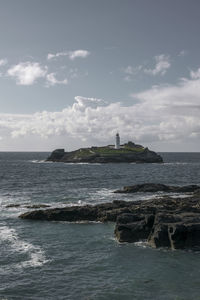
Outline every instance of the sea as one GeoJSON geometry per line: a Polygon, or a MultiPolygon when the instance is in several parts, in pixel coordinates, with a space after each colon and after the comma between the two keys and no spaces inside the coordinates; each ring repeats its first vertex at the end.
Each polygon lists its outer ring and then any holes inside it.
{"type": "MultiPolygon", "coordinates": [[[[122,199],[128,201],[149,199],[153,197],[160,197],[163,193],[147,194],[114,194],[113,191],[124,186],[150,182],[174,185],[200,184],[200,153],[160,153],[164,160],[164,164],[136,164],[132,163],[108,164],[72,164],[45,162],[49,153],[13,152],[0,152],[0,300],[22,299],[29,300],[45,299],[50,300],[133,300],[196,300],[200,299],[200,252],[180,250],[173,251],[166,249],[153,249],[144,242],[119,244],[114,237],[114,230],[115,224],[111,223],[83,222],[75,223],[22,220],[19,215],[32,209],[26,206],[38,204],[45,204],[51,207],[59,207],[102,203],[122,199]]],[[[173,193],[173,197],[179,196],[173,193]]]]}

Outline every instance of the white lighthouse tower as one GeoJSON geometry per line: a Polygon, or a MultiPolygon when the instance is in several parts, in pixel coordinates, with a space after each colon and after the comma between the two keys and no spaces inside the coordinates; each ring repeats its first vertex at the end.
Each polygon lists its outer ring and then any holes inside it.
{"type": "Polygon", "coordinates": [[[120,138],[119,133],[116,134],[115,143],[115,149],[120,149],[120,138]]]}

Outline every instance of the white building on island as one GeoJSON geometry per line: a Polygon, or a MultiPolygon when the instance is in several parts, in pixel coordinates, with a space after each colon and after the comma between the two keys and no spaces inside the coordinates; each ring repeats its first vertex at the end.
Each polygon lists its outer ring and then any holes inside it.
{"type": "Polygon", "coordinates": [[[120,138],[119,133],[116,134],[115,143],[115,149],[120,149],[120,138]]]}

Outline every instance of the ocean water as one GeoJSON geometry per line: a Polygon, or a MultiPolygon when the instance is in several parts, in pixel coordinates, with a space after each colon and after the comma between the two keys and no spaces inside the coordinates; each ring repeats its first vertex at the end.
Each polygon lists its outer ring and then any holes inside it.
{"type": "Polygon", "coordinates": [[[6,153],[0,152],[0,300],[13,299],[56,299],[110,300],[125,299],[194,300],[200,299],[200,253],[191,251],[170,251],[166,249],[152,249],[141,242],[134,244],[120,244],[113,238],[114,224],[53,222],[21,220],[17,217],[22,213],[29,210],[26,206],[34,204],[47,204],[53,207],[63,206],[93,204],[123,199],[128,201],[155,197],[161,194],[141,194],[129,195],[113,194],[113,190],[136,183],[153,182],[178,185],[193,184],[200,184],[200,153],[162,153],[165,164],[79,164],[47,163],[43,162],[49,153],[6,153]],[[6,207],[17,203],[18,207],[6,207]]]}

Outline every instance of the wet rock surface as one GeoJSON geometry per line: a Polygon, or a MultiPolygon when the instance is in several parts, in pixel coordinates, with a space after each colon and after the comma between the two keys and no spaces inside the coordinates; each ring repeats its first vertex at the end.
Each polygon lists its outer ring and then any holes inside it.
{"type": "Polygon", "coordinates": [[[85,221],[116,222],[114,235],[119,242],[137,242],[143,240],[147,242],[151,246],[156,248],[165,247],[172,249],[195,249],[200,250],[200,191],[196,188],[194,193],[187,197],[182,197],[175,198],[167,196],[150,200],[134,201],[118,201],[116,200],[111,203],[105,203],[92,206],[92,205],[36,210],[22,214],[20,218],[24,219],[37,220],[60,221],[76,222],[85,221]]]}

